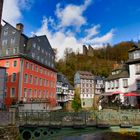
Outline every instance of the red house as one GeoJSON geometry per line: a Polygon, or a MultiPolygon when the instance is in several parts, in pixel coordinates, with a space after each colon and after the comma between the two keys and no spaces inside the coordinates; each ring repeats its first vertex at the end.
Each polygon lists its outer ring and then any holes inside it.
{"type": "Polygon", "coordinates": [[[56,78],[57,80],[56,71],[54,65],[54,61],[55,55],[51,46],[46,36],[35,36],[30,38],[23,34],[23,26],[21,23],[17,24],[16,28],[15,28],[8,23],[6,21],[5,24],[2,28],[1,39],[2,39],[0,49],[0,66],[6,67],[6,73],[7,77],[6,82],[6,91],[5,104],[7,108],[9,108],[11,104],[23,103],[27,104],[32,103],[44,103],[42,109],[45,109],[50,107],[54,107],[56,104],[56,78]]]}

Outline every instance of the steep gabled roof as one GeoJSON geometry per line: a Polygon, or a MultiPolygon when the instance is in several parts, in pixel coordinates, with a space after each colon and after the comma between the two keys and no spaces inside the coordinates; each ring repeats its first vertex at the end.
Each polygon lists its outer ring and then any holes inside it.
{"type": "Polygon", "coordinates": [[[118,68],[115,69],[111,72],[119,70],[119,73],[111,75],[113,74],[111,73],[108,78],[105,79],[108,80],[113,80],[123,78],[129,78],[129,74],[128,65],[126,64],[124,64],[118,68]]]}
{"type": "Polygon", "coordinates": [[[86,79],[93,80],[94,79],[94,75],[90,72],[86,71],[77,71],[77,73],[79,73],[81,79],[86,79]]]}
{"type": "Polygon", "coordinates": [[[28,37],[16,28],[9,23],[4,20],[2,21],[6,24],[3,26],[7,26],[6,25],[13,27],[12,28],[20,33],[21,33],[21,35],[28,39],[28,37]]]}

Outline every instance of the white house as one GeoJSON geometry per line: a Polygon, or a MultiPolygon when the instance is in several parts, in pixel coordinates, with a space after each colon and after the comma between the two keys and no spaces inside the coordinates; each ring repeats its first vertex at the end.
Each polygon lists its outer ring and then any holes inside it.
{"type": "Polygon", "coordinates": [[[129,104],[133,106],[140,105],[140,69],[140,48],[137,46],[135,44],[131,50],[129,50],[129,58],[127,62],[119,67],[113,70],[112,72],[106,80],[105,85],[105,94],[108,95],[116,94],[118,93],[120,97],[122,103],[125,104],[129,104]],[[126,96],[129,95],[131,96],[126,96]]]}

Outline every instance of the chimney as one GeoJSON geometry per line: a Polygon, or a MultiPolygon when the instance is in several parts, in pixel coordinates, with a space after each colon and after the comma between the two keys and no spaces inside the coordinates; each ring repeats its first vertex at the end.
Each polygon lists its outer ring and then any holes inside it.
{"type": "Polygon", "coordinates": [[[17,23],[16,25],[16,29],[20,31],[22,32],[20,33],[23,33],[24,25],[21,23],[17,23]]]}

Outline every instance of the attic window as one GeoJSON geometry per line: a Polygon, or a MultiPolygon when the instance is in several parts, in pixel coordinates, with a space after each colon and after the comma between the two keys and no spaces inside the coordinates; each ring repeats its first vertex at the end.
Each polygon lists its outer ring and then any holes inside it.
{"type": "Polygon", "coordinates": [[[4,36],[7,36],[8,35],[8,31],[6,30],[4,30],[4,36]]]}
{"type": "Polygon", "coordinates": [[[36,48],[36,43],[33,43],[33,48],[36,48]]]}
{"type": "Polygon", "coordinates": [[[12,30],[12,34],[15,34],[16,33],[15,29],[13,32],[12,30]]]}
{"type": "Polygon", "coordinates": [[[38,46],[38,50],[40,50],[40,46],[38,46]]]}

